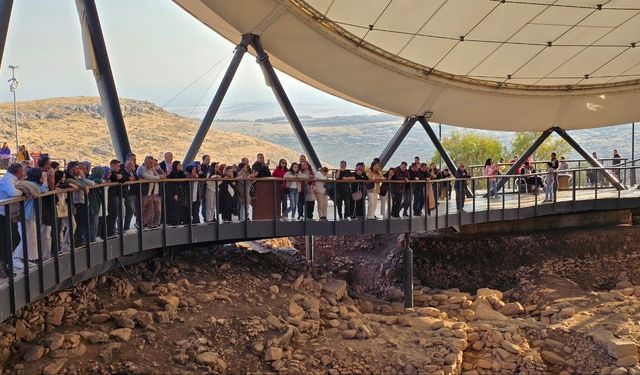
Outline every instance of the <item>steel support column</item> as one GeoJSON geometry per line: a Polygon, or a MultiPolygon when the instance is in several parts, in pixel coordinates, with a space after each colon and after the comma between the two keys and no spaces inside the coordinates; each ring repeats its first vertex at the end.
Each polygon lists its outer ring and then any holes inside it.
{"type": "MultiPolygon", "coordinates": [[[[514,175],[517,171],[525,162],[542,144],[551,134],[556,128],[551,128],[542,132],[542,133],[538,138],[519,158],[510,168],[506,173],[506,175],[514,175]]],[[[499,178],[496,187],[495,191],[499,192],[503,186],[508,180],[504,178],[499,178]]]]}
{"type": "Polygon", "coordinates": [[[269,56],[265,51],[260,41],[259,36],[254,36],[251,46],[255,49],[257,56],[257,60],[261,67],[266,80],[268,84],[271,88],[275,96],[290,124],[293,130],[302,146],[305,153],[316,170],[321,167],[320,161],[293,107],[276,74],[274,69],[269,60],[269,56]]]}
{"type": "Polygon", "coordinates": [[[417,120],[416,117],[407,117],[394,136],[390,141],[379,157],[381,161],[380,163],[381,168],[385,166],[393,155],[399,146],[405,138],[414,125],[417,120]]]}
{"type": "Polygon", "coordinates": [[[313,235],[308,235],[306,236],[305,237],[305,256],[308,264],[314,264],[314,240],[313,235]]]}
{"type": "Polygon", "coordinates": [[[92,70],[96,81],[104,114],[106,118],[110,135],[117,157],[121,160],[125,160],[127,154],[131,152],[130,146],[115,84],[96,6],[94,0],[76,0],[76,6],[79,14],[85,51],[85,59],[87,63],[87,68],[92,70]]]}
{"type": "Polygon", "coordinates": [[[588,162],[595,168],[602,168],[598,170],[609,182],[619,190],[625,190],[626,188],[620,183],[618,179],[607,170],[603,168],[603,165],[597,160],[593,158],[591,154],[585,150],[571,137],[568,134],[563,128],[555,127],[551,129],[556,132],[561,137],[576,151],[588,162]]]}
{"type": "Polygon", "coordinates": [[[188,150],[182,162],[186,165],[194,161],[200,149],[225,96],[243,57],[247,50],[248,45],[253,41],[254,35],[249,34],[244,35],[240,43],[236,48],[234,55],[213,99],[188,150]]]}
{"type": "Polygon", "coordinates": [[[13,3],[13,0],[0,0],[0,70],[1,66],[6,39],[8,32],[9,25],[13,3]]]}
{"type": "Polygon", "coordinates": [[[404,305],[405,309],[409,309],[414,307],[413,292],[413,251],[410,246],[411,237],[409,232],[405,234],[403,259],[404,265],[404,278],[403,282],[404,296],[404,305]]]}
{"type": "MultiPolygon", "coordinates": [[[[458,167],[457,167],[444,147],[428,122],[425,117],[418,117],[417,119],[421,124],[426,132],[428,136],[438,152],[441,158],[445,163],[453,175],[458,167]]],[[[468,187],[466,187],[466,197],[470,198],[473,196],[472,193],[468,187]]]]}

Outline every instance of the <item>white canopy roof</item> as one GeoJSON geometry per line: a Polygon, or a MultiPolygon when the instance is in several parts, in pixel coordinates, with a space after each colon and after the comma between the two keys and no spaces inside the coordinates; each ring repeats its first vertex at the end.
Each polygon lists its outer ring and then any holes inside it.
{"type": "Polygon", "coordinates": [[[431,121],[466,127],[499,130],[536,131],[558,126],[567,129],[589,128],[632,122],[640,118],[640,44],[640,0],[253,0],[231,1],[209,0],[173,0],[180,6],[229,40],[238,43],[243,33],[258,34],[275,67],[315,87],[356,103],[385,112],[402,116],[421,115],[432,111],[431,121]]]}

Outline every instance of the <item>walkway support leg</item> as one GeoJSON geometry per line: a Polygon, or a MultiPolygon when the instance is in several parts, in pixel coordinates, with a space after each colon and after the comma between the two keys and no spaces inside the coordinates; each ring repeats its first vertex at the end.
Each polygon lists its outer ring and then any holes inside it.
{"type": "Polygon", "coordinates": [[[618,179],[607,170],[603,168],[603,165],[597,160],[593,158],[591,154],[585,150],[571,137],[568,134],[564,129],[558,127],[554,127],[553,130],[558,134],[576,151],[595,168],[601,168],[599,171],[609,182],[619,190],[625,190],[626,188],[620,183],[618,179]]]}
{"type": "Polygon", "coordinates": [[[13,3],[13,0],[0,0],[0,67],[1,69],[3,55],[6,39],[8,32],[9,25],[13,3]]]}
{"type": "Polygon", "coordinates": [[[415,117],[407,117],[399,128],[394,136],[386,147],[383,151],[380,156],[380,167],[383,168],[388,162],[414,125],[417,120],[415,117]]]}
{"type": "Polygon", "coordinates": [[[403,259],[404,267],[404,303],[405,309],[410,309],[414,307],[413,292],[413,251],[410,246],[410,242],[411,238],[410,233],[406,233],[405,238],[403,259]]]}
{"type": "Polygon", "coordinates": [[[247,50],[248,45],[253,41],[255,35],[248,34],[243,36],[241,42],[236,48],[234,55],[228,68],[205,115],[195,136],[182,162],[186,165],[194,161],[200,149],[225,96],[243,57],[247,50]]]}
{"type": "Polygon", "coordinates": [[[308,264],[314,264],[314,240],[313,235],[309,235],[305,236],[305,257],[307,261],[308,264]]]}
{"type": "MultiPolygon", "coordinates": [[[[517,171],[525,162],[542,144],[552,133],[556,128],[551,128],[542,132],[542,133],[538,138],[529,148],[526,152],[522,154],[519,158],[510,168],[506,173],[506,175],[514,175],[517,171]]],[[[503,186],[508,180],[504,178],[500,178],[497,183],[495,191],[499,192],[503,186]]]]}
{"type": "Polygon", "coordinates": [[[276,74],[274,69],[269,60],[269,56],[265,51],[260,41],[259,36],[254,36],[252,46],[255,50],[257,55],[257,60],[261,67],[266,80],[273,92],[284,113],[288,120],[311,163],[316,170],[321,167],[320,161],[293,107],[276,74]]]}
{"type": "MultiPolygon", "coordinates": [[[[456,171],[457,167],[444,147],[441,142],[439,138],[433,130],[427,120],[423,117],[419,117],[418,120],[421,124],[426,132],[428,136],[438,152],[441,158],[445,163],[451,172],[452,174],[456,171]]],[[[468,187],[466,187],[466,191],[465,193],[467,198],[471,198],[473,196],[472,193],[468,187]]]]}
{"type": "Polygon", "coordinates": [[[75,0],[80,19],[87,68],[93,71],[101,99],[101,103],[114,149],[117,156],[120,160],[124,160],[131,150],[125,125],[114,80],[97,10],[94,0],[75,0]]]}

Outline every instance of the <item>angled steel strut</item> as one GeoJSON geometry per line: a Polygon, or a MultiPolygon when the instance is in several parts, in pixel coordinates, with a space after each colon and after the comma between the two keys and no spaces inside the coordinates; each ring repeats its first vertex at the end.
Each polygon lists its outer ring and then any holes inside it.
{"type": "Polygon", "coordinates": [[[0,66],[1,68],[3,54],[9,25],[13,3],[13,0],[0,0],[0,66]]]}
{"type": "Polygon", "coordinates": [[[131,150],[117,92],[104,39],[96,6],[95,0],[76,0],[76,6],[80,17],[87,69],[93,70],[110,135],[117,157],[123,162],[131,150]]]}
{"type": "MultiPolygon", "coordinates": [[[[585,150],[563,129],[559,127],[551,127],[543,132],[529,148],[510,168],[506,174],[509,175],[514,175],[517,171],[524,163],[542,144],[554,131],[556,133],[562,138],[589,163],[595,168],[602,168],[598,170],[609,182],[619,190],[624,190],[626,189],[615,176],[605,169],[599,161],[595,159],[585,150]]],[[[500,191],[502,187],[508,180],[503,178],[498,180],[496,187],[496,191],[500,191]]]]}
{"type": "Polygon", "coordinates": [[[184,159],[183,163],[187,164],[192,162],[197,154],[207,134],[244,54],[250,45],[255,51],[257,56],[257,61],[260,65],[266,80],[268,84],[271,88],[275,96],[311,163],[315,169],[320,168],[321,164],[319,159],[308,137],[269,60],[269,57],[262,46],[259,36],[252,34],[244,34],[241,42],[237,47],[233,58],[210,106],[200,126],[184,159]]]}
{"type": "MultiPolygon", "coordinates": [[[[385,148],[379,157],[381,161],[381,167],[384,167],[388,162],[416,122],[420,122],[442,159],[453,174],[457,168],[457,167],[431,127],[427,120],[422,116],[415,116],[411,117],[407,117],[387,146],[385,148]]],[[[469,197],[473,196],[470,190],[467,186],[465,195],[469,197]]]]}

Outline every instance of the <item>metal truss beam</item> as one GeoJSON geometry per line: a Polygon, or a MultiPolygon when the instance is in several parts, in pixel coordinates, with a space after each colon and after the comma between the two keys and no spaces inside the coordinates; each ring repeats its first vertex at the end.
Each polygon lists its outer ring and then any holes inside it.
{"type": "MultiPolygon", "coordinates": [[[[438,152],[441,158],[445,163],[453,175],[456,169],[458,168],[442,144],[440,140],[426,119],[426,118],[422,117],[418,117],[418,121],[420,122],[427,134],[433,144],[438,152]]],[[[465,193],[468,198],[472,197],[472,193],[467,186],[465,193]]]]}
{"type": "Polygon", "coordinates": [[[97,85],[113,146],[117,156],[120,160],[124,160],[131,150],[121,108],[102,30],[95,2],[94,0],[76,0],[76,5],[79,15],[82,29],[85,52],[85,59],[89,68],[93,71],[97,85]]]}
{"type": "Polygon", "coordinates": [[[207,111],[193,140],[182,162],[186,165],[194,161],[200,149],[225,96],[243,57],[247,50],[248,45],[250,45],[254,38],[252,34],[244,35],[240,43],[236,48],[234,55],[226,72],[207,111]]]}
{"type": "Polygon", "coordinates": [[[252,46],[256,52],[257,56],[257,60],[261,67],[267,83],[271,88],[286,117],[303,148],[311,163],[316,170],[321,167],[321,163],[290,101],[277,76],[274,69],[269,60],[269,56],[265,51],[260,41],[259,35],[253,37],[252,46]]]}
{"type": "Polygon", "coordinates": [[[609,182],[619,190],[626,190],[626,189],[615,176],[611,174],[608,170],[604,169],[603,165],[597,160],[593,158],[591,154],[584,149],[563,129],[558,127],[551,128],[570,145],[576,151],[588,162],[595,168],[602,168],[598,170],[609,182]]]}
{"type": "Polygon", "coordinates": [[[417,120],[417,117],[407,117],[394,136],[386,147],[381,154],[379,158],[380,158],[381,167],[384,167],[388,162],[407,135],[414,125],[417,120]]]}
{"type": "Polygon", "coordinates": [[[13,0],[0,0],[0,67],[1,67],[3,55],[6,39],[8,32],[9,25],[13,3],[13,0]]]}
{"type": "MultiPolygon", "coordinates": [[[[552,133],[555,129],[553,128],[543,131],[542,133],[530,147],[519,158],[510,168],[506,173],[506,175],[514,175],[517,171],[526,161],[542,144],[552,133]]],[[[506,184],[507,180],[508,179],[502,178],[498,180],[496,187],[496,192],[499,192],[502,187],[506,184]]]]}

